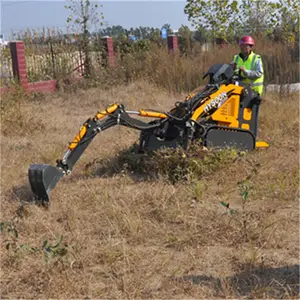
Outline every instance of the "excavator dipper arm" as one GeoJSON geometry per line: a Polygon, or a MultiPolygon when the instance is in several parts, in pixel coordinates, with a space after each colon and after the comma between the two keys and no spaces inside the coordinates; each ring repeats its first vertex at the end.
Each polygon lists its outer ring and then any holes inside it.
{"type": "Polygon", "coordinates": [[[44,164],[34,164],[30,166],[28,173],[30,184],[35,197],[38,201],[48,202],[50,193],[55,187],[59,180],[65,175],[70,174],[74,166],[83,153],[97,134],[113,126],[118,125],[129,127],[134,129],[146,131],[155,129],[162,125],[168,118],[164,113],[143,110],[137,111],[125,111],[124,106],[119,104],[114,104],[109,106],[106,110],[99,112],[94,116],[90,118],[83,124],[78,133],[70,144],[62,159],[56,161],[57,165],[55,166],[44,164]],[[152,124],[146,123],[137,119],[130,117],[130,115],[135,115],[143,117],[148,117],[161,119],[161,123],[152,124]]]}

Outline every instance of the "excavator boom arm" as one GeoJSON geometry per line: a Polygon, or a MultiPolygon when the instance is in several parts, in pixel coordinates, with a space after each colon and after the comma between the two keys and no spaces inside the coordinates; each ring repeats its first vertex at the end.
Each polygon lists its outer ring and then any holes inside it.
{"type": "Polygon", "coordinates": [[[164,113],[148,111],[144,110],[136,111],[126,111],[122,105],[114,104],[109,106],[106,110],[96,114],[94,117],[92,117],[85,122],[78,133],[73,140],[69,145],[68,150],[65,154],[62,160],[58,161],[58,167],[62,168],[66,172],[70,172],[77,161],[83,153],[88,146],[92,140],[98,133],[116,125],[120,125],[140,130],[148,130],[156,128],[160,125],[158,124],[152,125],[131,117],[128,115],[132,114],[144,117],[149,117],[162,119],[166,119],[168,117],[164,113]]]}

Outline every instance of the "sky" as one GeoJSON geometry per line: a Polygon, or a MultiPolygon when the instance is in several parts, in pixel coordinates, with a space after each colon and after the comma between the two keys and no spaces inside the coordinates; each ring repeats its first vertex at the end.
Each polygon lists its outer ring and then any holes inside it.
{"type": "MultiPolygon", "coordinates": [[[[173,30],[178,29],[182,24],[187,25],[192,28],[191,24],[188,20],[187,16],[184,12],[185,0],[166,0],[162,1],[154,0],[134,0],[128,1],[122,0],[114,1],[105,0],[107,1],[97,1],[103,5],[102,10],[104,17],[104,27],[108,26],[119,25],[125,28],[144,26],[159,28],[166,23],[170,24],[173,30]]],[[[0,10],[1,20],[1,26],[0,31],[6,38],[10,37],[12,31],[18,32],[27,28],[34,29],[45,27],[51,28],[55,27],[65,31],[66,27],[66,21],[70,13],[64,6],[69,2],[61,0],[53,1],[40,0],[34,1],[12,0],[1,0],[0,10]]]]}

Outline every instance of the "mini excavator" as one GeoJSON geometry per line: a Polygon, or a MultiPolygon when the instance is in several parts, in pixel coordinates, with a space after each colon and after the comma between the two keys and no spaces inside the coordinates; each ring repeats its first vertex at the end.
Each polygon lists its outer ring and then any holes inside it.
{"type": "Polygon", "coordinates": [[[162,112],[151,110],[127,111],[123,105],[118,103],[110,105],[104,110],[98,112],[84,122],[78,133],[70,143],[62,159],[58,159],[55,166],[44,164],[34,164],[29,167],[28,174],[32,191],[36,200],[48,203],[50,193],[55,187],[61,178],[70,174],[75,164],[97,134],[116,125],[121,125],[141,131],[139,141],[139,151],[144,152],[149,150],[154,151],[163,147],[172,148],[181,147],[186,150],[189,142],[195,142],[208,148],[234,148],[245,151],[249,151],[259,148],[268,148],[268,143],[256,140],[257,130],[258,109],[261,99],[258,93],[252,90],[250,85],[242,83],[239,76],[234,73],[234,67],[230,64],[213,64],[202,78],[209,78],[208,82],[202,90],[188,95],[184,101],[175,103],[174,108],[167,112],[162,112]],[[144,122],[134,116],[152,118],[152,121],[144,122]]]}

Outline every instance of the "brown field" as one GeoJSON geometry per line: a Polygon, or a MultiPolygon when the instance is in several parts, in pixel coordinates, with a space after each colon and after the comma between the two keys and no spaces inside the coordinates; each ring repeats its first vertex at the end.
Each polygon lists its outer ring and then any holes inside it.
{"type": "Polygon", "coordinates": [[[185,94],[170,94],[144,81],[105,90],[98,88],[79,90],[74,93],[61,92],[43,97],[26,98],[21,94],[2,99],[1,124],[1,299],[50,298],[75,299],[133,299],[248,298],[299,299],[299,93],[282,98],[275,94],[267,94],[261,106],[258,137],[270,143],[270,148],[247,153],[227,152],[217,155],[208,151],[209,161],[192,171],[174,182],[170,181],[165,166],[173,166],[182,161],[180,157],[171,163],[172,156],[160,161],[155,170],[165,169],[157,179],[147,178],[136,169],[148,166],[143,161],[140,166],[125,153],[138,139],[140,132],[121,127],[111,128],[96,137],[78,162],[70,176],[61,180],[51,195],[51,205],[47,208],[32,203],[27,173],[29,165],[33,163],[55,163],[56,159],[61,157],[84,121],[112,102],[121,102],[129,109],[151,108],[169,110],[175,101],[184,99],[185,94]],[[114,159],[121,151],[126,164],[114,159]],[[221,201],[229,203],[233,213],[221,205],[221,201]]]}

